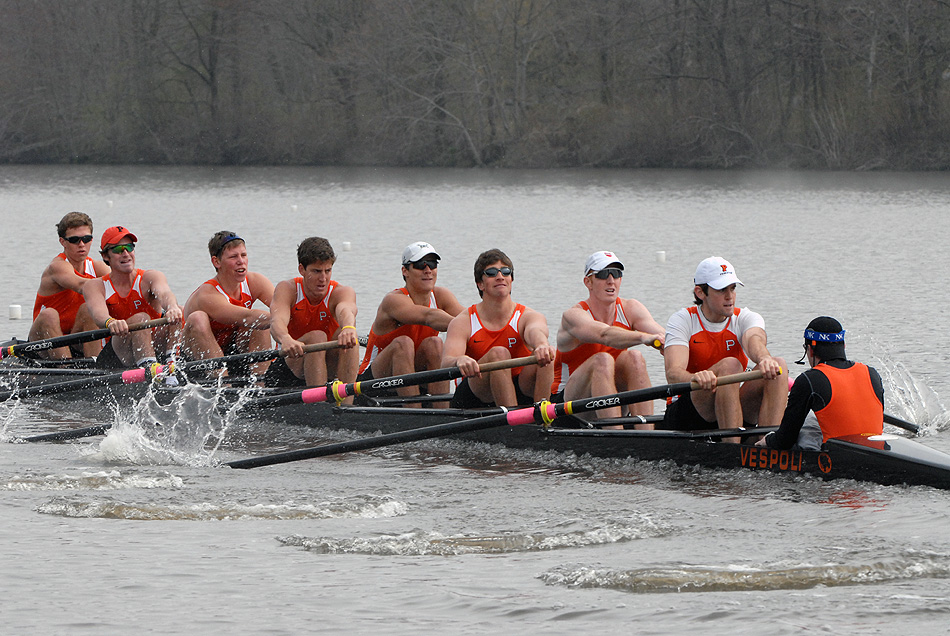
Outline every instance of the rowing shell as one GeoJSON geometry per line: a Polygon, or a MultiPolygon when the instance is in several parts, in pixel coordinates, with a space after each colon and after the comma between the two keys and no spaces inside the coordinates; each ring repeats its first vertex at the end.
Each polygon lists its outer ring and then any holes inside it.
{"type": "MultiPolygon", "coordinates": [[[[824,479],[850,479],[890,485],[908,484],[950,489],[950,455],[897,435],[856,435],[828,440],[821,451],[779,450],[749,445],[717,442],[710,438],[709,432],[621,430],[559,427],[557,421],[550,427],[531,424],[490,428],[458,435],[459,438],[520,449],[571,453],[606,458],[633,458],[650,461],[669,460],[681,465],[695,465],[719,469],[740,469],[791,474],[809,474],[824,479]]],[[[299,404],[270,409],[254,416],[287,424],[346,429],[368,434],[392,433],[499,412],[494,408],[490,413],[453,409],[416,409],[344,406],[336,407],[326,404],[299,404]]],[[[712,435],[725,436],[717,431],[712,435]]]]}
{"type": "MultiPolygon", "coordinates": [[[[556,426],[546,427],[531,424],[493,428],[462,434],[461,438],[531,450],[551,450],[607,458],[636,458],[646,460],[670,460],[682,465],[697,465],[712,468],[761,470],[794,474],[812,474],[824,479],[845,478],[891,485],[900,484],[925,485],[950,490],[950,456],[903,437],[891,435],[851,436],[829,440],[822,451],[783,451],[754,446],[715,442],[701,432],[617,430],[565,428],[556,426]]],[[[249,416],[296,425],[350,429],[367,434],[396,432],[478,416],[496,414],[500,410],[410,409],[394,407],[334,407],[328,404],[289,404],[252,412],[249,416]]],[[[147,384],[103,387],[62,395],[70,402],[132,402],[145,394],[147,384]]],[[[51,381],[39,368],[34,376],[28,369],[19,379],[22,384],[51,381]]],[[[170,401],[178,390],[152,385],[159,401],[170,401]]],[[[77,377],[97,370],[76,370],[77,377]]],[[[228,389],[236,395],[247,389],[228,389]]]]}

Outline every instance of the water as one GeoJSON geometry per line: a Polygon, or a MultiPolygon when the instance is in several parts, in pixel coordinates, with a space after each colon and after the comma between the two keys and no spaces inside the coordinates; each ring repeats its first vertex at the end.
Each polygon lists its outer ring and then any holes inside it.
{"type": "MultiPolygon", "coordinates": [[[[950,547],[946,538],[950,502],[947,492],[678,467],[670,463],[609,461],[481,447],[445,440],[248,471],[216,467],[220,460],[344,439],[350,434],[210,417],[208,403],[196,397],[170,414],[35,404],[0,405],[3,439],[104,422],[115,424],[109,436],[71,444],[0,444],[1,619],[8,633],[174,634],[273,633],[490,633],[512,628],[531,633],[795,633],[808,630],[861,634],[950,634],[950,547]]],[[[643,301],[661,323],[691,300],[691,276],[697,262],[712,253],[730,258],[745,283],[738,300],[765,315],[772,353],[797,360],[804,325],[817,314],[833,314],[846,325],[850,356],[875,363],[885,377],[889,412],[924,425],[926,444],[950,451],[943,399],[950,394],[947,337],[950,325],[939,290],[948,277],[940,238],[949,235],[950,178],[940,174],[872,174],[438,170],[1,167],[0,216],[12,240],[1,256],[0,307],[20,303],[28,314],[41,268],[58,249],[52,225],[71,208],[91,213],[98,231],[123,224],[139,235],[138,265],[164,270],[180,301],[212,274],[205,243],[217,229],[234,229],[247,240],[252,266],[275,281],[295,275],[295,246],[304,235],[325,235],[339,252],[334,276],[358,291],[360,333],[366,333],[381,295],[398,285],[401,248],[417,239],[432,241],[443,257],[439,277],[466,305],[477,300],[470,268],[479,251],[500,246],[516,263],[515,298],[545,313],[553,333],[561,311],[584,295],[580,272],[587,254],[598,249],[617,250],[627,265],[622,292],[643,301]]],[[[10,335],[25,336],[28,322],[0,320],[10,335]]],[[[662,382],[661,358],[647,353],[652,378],[662,382]]]]}

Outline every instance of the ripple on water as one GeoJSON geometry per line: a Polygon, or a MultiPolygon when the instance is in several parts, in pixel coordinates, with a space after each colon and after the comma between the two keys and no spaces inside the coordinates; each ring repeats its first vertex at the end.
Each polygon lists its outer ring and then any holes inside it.
{"type": "Polygon", "coordinates": [[[508,532],[490,536],[466,535],[449,535],[417,529],[407,533],[386,535],[368,538],[360,537],[350,538],[290,536],[276,538],[284,545],[301,547],[307,550],[323,554],[354,554],[420,556],[450,556],[468,554],[495,554],[533,552],[612,544],[667,535],[671,532],[669,527],[645,515],[622,521],[611,522],[593,527],[566,532],[508,532]]]}
{"type": "Polygon", "coordinates": [[[882,560],[863,563],[793,564],[766,564],[758,567],[685,565],[680,567],[653,567],[618,570],[582,565],[569,565],[557,567],[537,576],[547,584],[578,588],[599,588],[639,594],[645,593],[696,592],[739,592],[806,589],[818,587],[848,586],[889,583],[903,580],[927,578],[937,579],[950,578],[950,560],[946,556],[919,554],[906,554],[891,560],[882,560]]]}
{"type": "Polygon", "coordinates": [[[406,514],[407,504],[386,497],[364,496],[355,496],[316,503],[287,502],[274,504],[256,503],[248,504],[237,502],[199,502],[184,504],[169,502],[134,503],[107,499],[92,499],[60,497],[52,499],[36,508],[38,513],[73,518],[97,518],[154,521],[178,520],[183,521],[280,520],[395,517],[406,514]]]}

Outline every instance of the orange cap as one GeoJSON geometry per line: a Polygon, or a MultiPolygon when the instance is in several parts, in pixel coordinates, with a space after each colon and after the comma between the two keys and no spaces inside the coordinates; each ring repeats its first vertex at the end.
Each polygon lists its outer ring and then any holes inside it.
{"type": "Polygon", "coordinates": [[[119,244],[120,240],[125,237],[128,236],[133,243],[137,242],[137,237],[129,230],[122,226],[113,226],[104,231],[101,238],[101,249],[105,249],[107,245],[114,245],[119,244]]]}

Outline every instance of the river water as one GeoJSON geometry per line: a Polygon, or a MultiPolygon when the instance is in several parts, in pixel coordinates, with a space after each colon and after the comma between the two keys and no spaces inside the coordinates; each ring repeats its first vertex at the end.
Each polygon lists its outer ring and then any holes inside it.
{"type": "MultiPolygon", "coordinates": [[[[442,440],[248,471],[219,467],[222,460],[347,438],[348,433],[215,418],[197,397],[176,418],[184,433],[161,438],[142,430],[143,411],[105,407],[89,411],[50,401],[0,405],[2,440],[100,422],[116,424],[109,436],[68,444],[0,444],[0,621],[8,633],[94,634],[367,633],[628,633],[781,634],[808,631],[857,634],[950,634],[950,494],[935,490],[676,467],[671,463],[611,461],[514,451],[442,440]]],[[[306,235],[325,235],[339,252],[334,276],[357,289],[360,333],[367,332],[380,297],[399,284],[400,251],[409,242],[428,239],[441,253],[440,280],[467,305],[477,300],[471,270],[476,254],[493,246],[505,250],[515,262],[514,298],[546,314],[553,338],[561,312],[584,295],[581,269],[589,252],[611,248],[625,260],[623,294],[643,301],[661,323],[691,300],[691,276],[699,260],[715,253],[731,260],[744,284],[737,302],[764,315],[773,354],[798,359],[804,325],[818,314],[834,314],[847,327],[850,357],[874,363],[885,378],[889,413],[921,423],[924,443],[950,452],[950,422],[940,401],[950,394],[950,322],[942,289],[948,277],[942,241],[950,234],[950,177],[943,174],[881,174],[624,171],[487,171],[277,168],[27,167],[0,167],[0,215],[8,245],[0,255],[0,310],[19,303],[28,318],[41,269],[58,250],[53,226],[69,209],[89,212],[98,230],[121,223],[138,235],[138,266],[164,270],[180,301],[212,273],[205,243],[216,230],[232,229],[246,238],[252,267],[276,281],[296,275],[295,246],[306,235]]],[[[29,321],[0,318],[1,337],[25,336],[29,321]]],[[[651,378],[662,384],[662,358],[648,353],[651,378]]]]}

